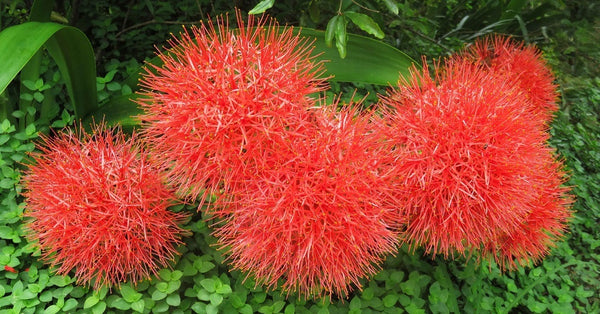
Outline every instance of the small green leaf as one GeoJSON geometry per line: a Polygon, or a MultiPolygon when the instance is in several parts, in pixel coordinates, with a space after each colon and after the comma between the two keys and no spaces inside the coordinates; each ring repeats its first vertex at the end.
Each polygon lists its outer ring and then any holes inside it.
{"type": "Polygon", "coordinates": [[[168,296],[166,300],[166,303],[171,306],[179,306],[181,302],[181,300],[179,294],[172,294],[168,296]]]}
{"type": "MultiPolygon", "coordinates": [[[[52,277],[51,277],[49,282],[54,285],[58,286],[59,287],[63,287],[71,283],[73,281],[67,276],[62,276],[56,275],[52,277]]],[[[30,126],[26,127],[29,128],[29,127],[30,126]]]]}
{"type": "Polygon", "coordinates": [[[248,14],[260,14],[271,8],[274,4],[275,0],[264,0],[260,2],[255,6],[255,7],[248,12],[248,14]]]}
{"type": "Polygon", "coordinates": [[[295,312],[295,305],[292,303],[287,305],[284,311],[284,314],[294,314],[295,312]]]}
{"type": "Polygon", "coordinates": [[[351,310],[353,309],[357,310],[361,308],[362,306],[362,304],[360,298],[357,296],[355,296],[351,301],[349,307],[351,310]]]}
{"type": "Polygon", "coordinates": [[[90,296],[85,300],[84,305],[84,309],[87,309],[95,305],[100,301],[98,297],[95,294],[90,296]]]}
{"type": "Polygon", "coordinates": [[[103,301],[101,301],[91,308],[93,314],[99,314],[104,313],[104,312],[106,308],[106,303],[103,301]]]}
{"type": "Polygon", "coordinates": [[[200,285],[209,292],[211,293],[215,292],[215,280],[213,279],[208,278],[201,280],[200,285]]]}
{"type": "Polygon", "coordinates": [[[131,309],[137,312],[143,313],[142,312],[144,311],[145,303],[144,299],[141,299],[135,302],[131,303],[131,309]]]}
{"type": "Polygon", "coordinates": [[[388,10],[394,14],[399,14],[399,9],[397,4],[395,0],[383,0],[384,3],[388,9],[388,10]]]}
{"type": "Polygon", "coordinates": [[[161,292],[165,292],[166,293],[168,289],[168,283],[166,282],[160,282],[156,284],[156,289],[161,292]]]}
{"type": "Polygon", "coordinates": [[[252,307],[248,304],[247,304],[243,306],[239,311],[240,314],[252,314],[253,312],[253,311],[252,307]]]}
{"type": "Polygon", "coordinates": [[[336,30],[337,30],[337,24],[340,17],[339,15],[336,15],[330,19],[327,25],[325,32],[325,42],[327,46],[328,47],[332,47],[332,44],[336,30]]]}
{"type": "Polygon", "coordinates": [[[383,302],[384,306],[389,308],[394,306],[398,300],[398,296],[394,294],[389,294],[391,295],[388,295],[383,298],[383,302]]]}
{"type": "Polygon", "coordinates": [[[167,294],[158,290],[157,290],[153,292],[151,296],[152,300],[154,300],[155,301],[164,299],[167,295],[167,294]]]}
{"type": "Polygon", "coordinates": [[[283,301],[277,301],[272,304],[273,309],[274,314],[275,313],[279,313],[284,307],[285,306],[285,302],[283,301]]]}
{"type": "Polygon", "coordinates": [[[384,38],[384,34],[379,25],[368,16],[364,14],[350,11],[344,13],[344,15],[348,17],[351,21],[364,31],[380,39],[384,38]]]}
{"type": "Polygon", "coordinates": [[[162,280],[166,281],[170,281],[171,279],[171,271],[168,269],[162,269],[159,271],[159,275],[162,280]]]}
{"type": "Polygon", "coordinates": [[[344,59],[346,56],[347,35],[346,31],[347,23],[345,16],[340,16],[338,22],[336,22],[335,36],[336,40],[336,47],[338,51],[341,58],[344,59]]]}
{"type": "MultiPolygon", "coordinates": [[[[208,304],[207,306],[206,304],[206,314],[217,314],[218,312],[218,307],[212,304],[208,304]]],[[[242,313],[241,310],[240,313],[242,313]]]]}
{"type": "Polygon", "coordinates": [[[61,310],[64,312],[68,312],[71,310],[76,308],[78,304],[78,301],[75,299],[71,298],[67,300],[66,301],[64,305],[61,310]]]}
{"type": "Polygon", "coordinates": [[[210,301],[213,305],[217,306],[221,304],[223,300],[223,296],[215,293],[210,295],[210,301]]]}
{"type": "Polygon", "coordinates": [[[137,301],[141,299],[142,295],[143,294],[139,293],[129,285],[123,284],[120,288],[120,292],[124,300],[128,302],[128,303],[132,303],[137,301]]]}
{"type": "Polygon", "coordinates": [[[50,305],[49,307],[45,309],[43,313],[46,314],[55,314],[57,313],[62,309],[56,305],[50,305]]]}
{"type": "Polygon", "coordinates": [[[230,286],[225,284],[218,286],[215,291],[216,293],[224,295],[232,293],[232,290],[230,286]]]}

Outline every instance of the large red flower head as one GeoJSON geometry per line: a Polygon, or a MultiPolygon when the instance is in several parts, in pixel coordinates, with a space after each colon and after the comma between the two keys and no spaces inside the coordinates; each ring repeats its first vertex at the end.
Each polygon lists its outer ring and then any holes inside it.
{"type": "Polygon", "coordinates": [[[265,20],[256,21],[251,15],[246,25],[238,13],[237,21],[239,29],[231,31],[223,18],[217,18],[217,26],[203,24],[183,33],[181,39],[172,41],[173,48],[159,55],[165,65],[148,72],[142,80],[142,85],[147,89],[140,103],[146,113],[140,118],[146,122],[144,133],[153,149],[157,162],[168,167],[168,176],[181,194],[193,199],[199,196],[206,196],[205,189],[212,193],[227,190],[228,178],[235,177],[237,171],[245,162],[240,160],[254,157],[244,153],[248,148],[281,136],[295,120],[302,119],[306,108],[312,106],[314,100],[308,95],[324,90],[324,80],[318,77],[323,72],[321,63],[315,62],[310,55],[312,49],[307,41],[294,34],[292,29],[281,29],[273,22],[265,26],[265,20]]]}
{"type": "Polygon", "coordinates": [[[488,243],[515,233],[525,222],[539,214],[538,207],[546,208],[541,202],[560,203],[561,172],[553,164],[553,150],[546,145],[548,135],[539,125],[539,116],[527,109],[528,98],[504,75],[463,60],[457,59],[435,69],[435,79],[429,76],[425,68],[422,75],[414,73],[412,80],[390,92],[381,103],[393,109],[388,112],[390,138],[399,146],[397,170],[403,184],[399,190],[398,197],[404,199],[408,221],[405,240],[415,245],[423,245],[428,252],[446,255],[480,249],[488,243]],[[558,179],[548,183],[546,176],[558,179]]]}
{"type": "Polygon", "coordinates": [[[541,115],[539,121],[543,124],[547,124],[552,119],[552,115],[558,110],[557,100],[558,96],[557,87],[553,82],[555,78],[553,74],[543,59],[539,50],[533,46],[524,46],[523,43],[517,43],[506,37],[496,36],[494,37],[487,37],[482,40],[477,41],[474,45],[462,52],[459,57],[466,58],[493,71],[506,75],[508,79],[514,80],[516,84],[527,96],[530,102],[528,106],[533,113],[541,115]]]}
{"type": "Polygon", "coordinates": [[[394,176],[385,170],[390,163],[391,151],[379,133],[372,132],[368,115],[358,116],[353,109],[336,113],[334,109],[313,110],[313,125],[297,128],[288,134],[285,141],[275,143],[261,153],[260,162],[250,167],[238,179],[245,184],[235,184],[230,200],[222,199],[215,214],[224,220],[215,233],[220,243],[230,254],[229,258],[235,269],[247,272],[261,283],[271,287],[281,280],[283,290],[306,296],[347,295],[351,285],[360,286],[359,278],[375,274],[385,254],[395,252],[398,240],[397,228],[400,223],[395,200],[392,196],[394,176]]]}
{"type": "Polygon", "coordinates": [[[174,258],[183,230],[177,226],[186,216],[168,211],[167,207],[173,204],[174,193],[163,185],[159,171],[147,162],[146,153],[137,142],[135,135],[128,139],[117,129],[103,131],[103,125],[97,125],[91,135],[82,132],[65,131],[53,137],[42,136],[41,153],[33,153],[34,162],[30,167],[23,180],[27,205],[25,216],[33,218],[25,223],[29,238],[37,243],[43,252],[42,258],[58,269],[57,273],[65,275],[74,269],[78,283],[93,284],[95,288],[114,285],[127,280],[136,281],[147,278],[174,258]]]}

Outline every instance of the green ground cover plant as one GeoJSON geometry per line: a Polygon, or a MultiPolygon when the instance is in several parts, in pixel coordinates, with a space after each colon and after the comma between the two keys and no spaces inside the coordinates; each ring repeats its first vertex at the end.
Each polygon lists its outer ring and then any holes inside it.
{"type": "MultiPolygon", "coordinates": [[[[565,239],[540,263],[508,272],[500,270],[496,264],[428,255],[421,249],[412,250],[404,246],[393,256],[389,256],[378,273],[370,280],[362,280],[362,290],[352,292],[346,299],[308,300],[282,294],[280,290],[267,291],[241,272],[232,270],[216,246],[217,241],[205,214],[197,211],[198,204],[176,205],[170,210],[193,215],[183,227],[191,232],[178,248],[180,255],[150,280],[97,290],[75,284],[74,276],[60,276],[39,260],[41,252],[27,241],[22,224],[25,207],[21,177],[41,132],[75,125],[81,116],[63,71],[48,54],[40,54],[39,73],[31,80],[13,81],[0,96],[0,105],[4,107],[0,131],[0,313],[237,313],[491,313],[600,312],[600,241],[599,237],[600,194],[600,79],[598,75],[597,14],[598,8],[590,1],[576,1],[566,4],[548,0],[537,6],[523,0],[519,10],[504,16],[493,16],[497,6],[517,5],[515,1],[451,1],[447,2],[346,1],[345,8],[369,16],[385,35],[384,39],[416,59],[423,55],[440,57],[487,32],[497,31],[511,33],[524,40],[538,43],[557,75],[561,93],[561,105],[552,122],[550,143],[561,155],[571,175],[567,184],[572,186],[576,200],[573,206],[574,215],[565,239]],[[387,13],[376,15],[371,9],[387,13]]],[[[88,28],[86,34],[96,51],[98,74],[94,74],[96,89],[93,94],[101,107],[116,108],[138,88],[125,78],[135,74],[141,63],[155,52],[152,45],[164,42],[174,24],[160,22],[177,20],[173,16],[183,8],[197,8],[177,22],[199,19],[208,12],[214,14],[234,9],[227,1],[184,1],[178,6],[170,2],[133,1],[129,12],[117,11],[115,2],[101,0],[95,5],[83,5],[81,0],[77,15],[70,11],[76,6],[66,2],[54,14],[60,17],[79,16],[80,22],[100,26],[88,28]],[[144,12],[152,13],[151,29],[136,25],[146,22],[144,12]],[[99,14],[102,9],[114,14],[99,14]],[[124,25],[137,26],[129,30],[124,25]]],[[[301,17],[293,13],[298,10],[291,1],[269,1],[275,5],[270,10],[282,23],[289,22],[324,30],[339,7],[337,1],[306,1],[301,17]]],[[[343,91],[342,99],[369,97],[385,92],[385,86],[362,83],[331,82],[331,95],[343,91]]],[[[24,0],[2,5],[2,28],[25,22],[32,9],[24,0]]],[[[350,38],[345,58],[354,58],[350,38]]],[[[358,23],[347,31],[359,33],[358,23]]],[[[257,3],[241,4],[246,11],[257,3]]]]}

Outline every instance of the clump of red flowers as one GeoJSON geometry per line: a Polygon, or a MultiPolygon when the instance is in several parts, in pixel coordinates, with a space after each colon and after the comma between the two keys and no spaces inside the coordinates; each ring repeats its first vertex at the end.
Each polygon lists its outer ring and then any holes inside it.
{"type": "Polygon", "coordinates": [[[260,152],[260,164],[253,165],[237,179],[245,181],[231,191],[229,200],[222,199],[215,214],[225,217],[222,226],[215,231],[220,243],[230,254],[229,258],[234,268],[252,273],[259,283],[272,287],[281,281],[283,290],[288,293],[296,291],[305,296],[347,295],[351,285],[360,287],[359,278],[374,275],[386,254],[393,253],[397,250],[399,221],[397,204],[392,197],[395,175],[386,170],[392,156],[390,148],[380,144],[385,141],[381,133],[373,132],[370,122],[373,116],[367,113],[358,114],[356,109],[346,109],[340,112],[320,108],[312,111],[314,119],[311,124],[289,133],[285,139],[260,152]]]}
{"type": "Polygon", "coordinates": [[[402,181],[396,197],[403,199],[405,206],[403,210],[408,220],[403,238],[414,247],[423,245],[428,253],[446,255],[467,255],[478,250],[484,256],[493,256],[503,268],[515,266],[515,260],[520,263],[538,259],[547,253],[547,246],[563,232],[570,213],[567,208],[570,200],[563,185],[565,178],[561,163],[555,160],[553,149],[547,145],[548,134],[539,122],[544,114],[538,110],[531,110],[534,100],[516,81],[518,77],[500,70],[492,70],[468,59],[457,57],[435,66],[433,78],[425,67],[422,74],[414,71],[411,79],[390,92],[382,101],[383,106],[392,109],[386,112],[388,121],[387,131],[398,148],[398,163],[396,169],[402,181]]]}
{"type": "Polygon", "coordinates": [[[141,146],[135,134],[129,139],[118,129],[105,130],[102,123],[94,127],[90,135],[81,130],[60,132],[54,136],[42,136],[42,143],[38,147],[41,153],[32,153],[33,161],[23,179],[27,208],[24,216],[31,218],[25,224],[28,237],[42,250],[42,258],[56,268],[58,274],[66,275],[73,270],[78,283],[90,284],[95,287],[110,286],[129,280],[136,282],[145,279],[172,260],[177,253],[176,247],[185,231],[177,226],[185,220],[185,215],[171,212],[167,208],[176,200],[173,191],[165,187],[159,169],[148,163],[146,150],[141,146]]]}
{"type": "Polygon", "coordinates": [[[224,17],[218,18],[216,26],[203,24],[183,33],[181,39],[171,41],[172,48],[159,55],[165,66],[147,72],[141,83],[146,90],[140,103],[145,112],[140,118],[145,121],[143,135],[152,148],[155,161],[167,168],[169,178],[180,194],[188,199],[204,198],[209,194],[220,194],[229,190],[230,182],[253,156],[246,152],[268,144],[290,132],[289,126],[305,119],[306,108],[313,105],[311,94],[324,90],[324,79],[319,77],[323,71],[321,64],[309,56],[312,50],[309,42],[293,32],[293,28],[279,29],[276,23],[264,19],[256,20],[251,16],[245,24],[238,11],[237,20],[238,30],[230,30],[224,17]]]}

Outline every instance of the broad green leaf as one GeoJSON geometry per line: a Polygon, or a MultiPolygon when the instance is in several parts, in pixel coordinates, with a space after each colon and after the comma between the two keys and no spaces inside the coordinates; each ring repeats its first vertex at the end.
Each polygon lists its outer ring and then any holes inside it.
{"type": "Polygon", "coordinates": [[[404,53],[397,49],[378,40],[354,34],[347,34],[348,38],[347,47],[347,57],[342,59],[334,48],[327,47],[324,42],[325,32],[317,30],[304,28],[300,31],[303,36],[314,38],[314,46],[313,55],[318,55],[318,60],[325,60],[326,75],[334,76],[329,80],[344,82],[358,82],[379,85],[385,85],[396,84],[401,76],[408,78],[412,66],[420,66],[414,60],[404,53]]]}
{"type": "MultiPolygon", "coordinates": [[[[410,68],[419,64],[399,50],[378,40],[354,34],[347,34],[348,41],[346,47],[348,53],[346,58],[341,58],[336,49],[328,46],[325,42],[326,32],[307,28],[294,31],[313,40],[313,55],[316,59],[325,61],[325,76],[330,76],[330,81],[349,82],[356,82],[379,85],[385,85],[396,84],[401,76],[408,77],[410,73],[410,68]]],[[[138,117],[143,111],[134,101],[141,95],[135,94],[117,97],[112,99],[97,110],[84,121],[84,125],[89,125],[93,120],[98,121],[105,119],[107,125],[121,124],[124,130],[130,130],[140,124],[138,117]]],[[[135,73],[142,73],[153,66],[162,66],[162,61],[156,56],[135,73]]],[[[133,74],[122,85],[137,86],[141,74],[133,74]]],[[[214,265],[207,269],[193,265],[201,272],[209,271],[214,265]]]]}
{"type": "Polygon", "coordinates": [[[2,93],[19,72],[44,45],[56,62],[63,77],[77,117],[82,118],[97,108],[95,81],[96,70],[93,49],[85,34],[78,29],[73,27],[52,23],[29,22],[7,28],[0,32],[0,83],[0,93],[2,93]]]}
{"type": "Polygon", "coordinates": [[[274,4],[275,0],[264,0],[260,2],[259,2],[256,6],[247,13],[251,14],[260,14],[271,8],[274,4]]]}
{"type": "Polygon", "coordinates": [[[376,22],[370,17],[364,14],[350,11],[344,13],[344,15],[348,17],[351,21],[364,31],[380,39],[384,38],[384,33],[376,22]]]}

